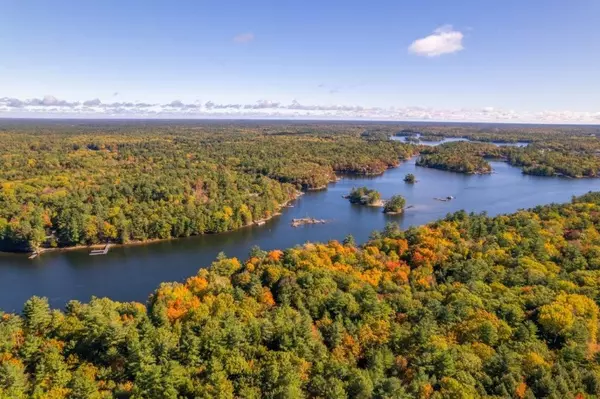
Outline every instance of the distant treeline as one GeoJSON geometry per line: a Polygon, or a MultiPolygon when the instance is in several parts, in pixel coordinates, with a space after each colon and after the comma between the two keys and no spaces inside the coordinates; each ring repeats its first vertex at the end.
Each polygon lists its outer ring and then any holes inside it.
{"type": "Polygon", "coordinates": [[[563,176],[576,178],[591,177],[598,177],[600,170],[600,141],[595,138],[590,138],[584,142],[578,141],[571,143],[567,141],[563,142],[532,143],[526,147],[501,147],[491,144],[467,142],[453,142],[445,143],[435,147],[422,147],[417,165],[463,173],[491,173],[491,167],[487,158],[502,159],[512,165],[521,167],[524,174],[551,176],[563,176]]]}

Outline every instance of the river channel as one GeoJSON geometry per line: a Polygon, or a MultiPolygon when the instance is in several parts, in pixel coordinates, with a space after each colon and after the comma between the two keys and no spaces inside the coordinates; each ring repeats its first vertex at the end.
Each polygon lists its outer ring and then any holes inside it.
{"type": "Polygon", "coordinates": [[[491,215],[514,212],[519,209],[554,202],[568,202],[572,196],[600,189],[600,179],[579,179],[553,178],[523,175],[519,169],[502,162],[491,162],[494,172],[490,175],[466,175],[415,166],[414,158],[378,177],[345,177],[322,191],[307,193],[293,203],[293,207],[284,209],[284,213],[261,226],[254,226],[228,233],[187,238],[142,245],[111,248],[108,254],[103,256],[89,256],[87,250],[47,253],[31,261],[26,255],[0,253],[0,308],[6,311],[20,311],[25,300],[34,295],[48,297],[52,306],[61,307],[71,299],[86,301],[92,296],[106,296],[119,301],[145,301],[150,293],[162,282],[182,280],[196,273],[198,269],[208,266],[222,250],[226,255],[245,258],[252,246],[257,245],[264,249],[284,248],[312,241],[342,240],[347,234],[352,234],[358,242],[365,242],[373,230],[381,230],[388,221],[396,221],[404,228],[429,222],[461,209],[476,212],[486,211],[491,215]],[[408,204],[413,206],[402,215],[385,216],[380,209],[353,205],[341,197],[354,186],[365,186],[379,190],[385,199],[397,193],[405,196],[408,204]],[[328,224],[291,227],[292,218],[308,217],[328,219],[328,224]],[[418,183],[411,185],[402,182],[407,172],[417,175],[418,183]],[[455,196],[453,201],[441,202],[433,198],[455,196]]]}

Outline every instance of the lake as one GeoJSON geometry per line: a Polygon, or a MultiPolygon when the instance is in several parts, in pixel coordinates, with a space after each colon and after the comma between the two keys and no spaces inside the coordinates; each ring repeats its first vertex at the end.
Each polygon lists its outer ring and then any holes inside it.
{"type": "MultiPolygon", "coordinates": [[[[430,146],[435,146],[446,143],[455,142],[462,142],[485,143],[487,142],[475,141],[464,138],[456,137],[449,137],[438,141],[422,141],[422,140],[417,143],[412,143],[415,144],[430,146]]],[[[489,142],[486,144],[493,144],[497,146],[504,147],[524,147],[528,146],[529,142],[489,142]]],[[[404,143],[408,143],[407,138],[409,136],[392,136],[390,140],[398,141],[404,143]]],[[[415,134],[414,137],[419,138],[421,137],[421,134],[415,134]]]]}
{"type": "Polygon", "coordinates": [[[476,212],[486,211],[491,215],[514,212],[519,209],[555,202],[569,202],[572,196],[600,189],[600,179],[572,179],[523,175],[519,169],[502,162],[490,162],[496,173],[489,175],[466,175],[415,166],[414,158],[378,177],[346,177],[322,191],[308,193],[295,201],[293,208],[286,208],[282,215],[261,226],[253,226],[229,233],[201,236],[136,246],[114,247],[105,256],[89,256],[87,250],[48,253],[29,261],[26,255],[0,253],[0,308],[7,311],[19,311],[26,300],[33,295],[48,297],[52,306],[61,307],[71,299],[86,301],[92,296],[106,296],[119,301],[145,301],[150,293],[163,281],[181,281],[210,264],[220,251],[245,259],[251,247],[257,245],[264,249],[285,248],[310,241],[342,240],[347,234],[352,234],[358,242],[365,242],[373,230],[381,230],[388,221],[396,221],[404,228],[429,222],[461,209],[476,212]],[[354,187],[363,185],[380,191],[384,199],[396,194],[405,195],[408,205],[414,205],[402,215],[392,216],[384,215],[379,208],[364,207],[351,204],[342,197],[354,187]],[[309,216],[330,220],[328,224],[291,227],[291,219],[309,216]],[[408,173],[415,174],[419,182],[413,185],[405,184],[402,179],[408,173]],[[447,202],[435,201],[434,197],[455,196],[454,200],[447,202]]]}

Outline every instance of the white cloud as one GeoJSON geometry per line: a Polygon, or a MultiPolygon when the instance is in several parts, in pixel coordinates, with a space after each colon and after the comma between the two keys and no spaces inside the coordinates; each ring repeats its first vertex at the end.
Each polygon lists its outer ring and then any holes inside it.
{"type": "Polygon", "coordinates": [[[190,119],[213,118],[233,119],[242,118],[312,119],[413,121],[490,122],[500,122],[600,124],[600,112],[571,111],[544,111],[536,112],[508,110],[489,106],[480,108],[444,109],[421,107],[373,107],[343,104],[305,104],[294,100],[289,104],[263,99],[251,104],[231,103],[217,103],[210,101],[203,103],[187,103],[177,100],[160,104],[139,102],[103,102],[98,99],[83,101],[65,101],[52,96],[47,96],[43,98],[23,99],[0,97],[0,117],[109,118],[183,118],[190,119]]]}
{"type": "Polygon", "coordinates": [[[409,52],[419,56],[436,57],[445,54],[455,53],[464,49],[462,42],[464,37],[462,32],[454,30],[451,25],[445,25],[437,29],[429,36],[415,40],[409,47],[409,52]]]}
{"type": "Polygon", "coordinates": [[[247,33],[242,33],[235,36],[234,35],[233,41],[236,43],[248,43],[254,40],[255,39],[255,35],[253,33],[249,32],[247,33]]]}

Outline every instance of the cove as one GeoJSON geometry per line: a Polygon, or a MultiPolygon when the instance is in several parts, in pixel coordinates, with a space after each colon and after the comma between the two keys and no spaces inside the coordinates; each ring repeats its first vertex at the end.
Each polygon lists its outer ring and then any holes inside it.
{"type": "Polygon", "coordinates": [[[46,253],[32,261],[22,254],[0,253],[0,309],[7,311],[20,311],[24,302],[33,295],[46,296],[53,307],[62,307],[71,299],[86,301],[92,296],[107,296],[114,300],[144,302],[161,282],[184,280],[212,262],[220,251],[244,260],[252,246],[257,245],[264,249],[285,248],[311,241],[341,240],[350,233],[359,242],[365,242],[373,230],[382,230],[388,221],[395,221],[405,228],[430,222],[462,209],[471,212],[486,212],[495,215],[555,202],[569,202],[572,196],[600,190],[600,179],[572,179],[523,175],[520,169],[501,162],[490,162],[495,173],[488,175],[466,175],[415,166],[414,158],[378,177],[344,177],[323,191],[308,192],[293,203],[294,208],[285,208],[282,215],[261,226],[253,226],[222,234],[200,236],[135,246],[114,247],[105,256],[89,256],[87,250],[46,253]],[[384,215],[380,209],[351,204],[341,197],[356,186],[366,186],[380,191],[384,199],[396,194],[405,195],[408,205],[414,206],[401,215],[384,215]],[[292,219],[307,217],[329,220],[327,224],[291,227],[292,219]],[[403,178],[408,173],[415,174],[419,182],[413,185],[404,183],[403,178]],[[435,197],[451,196],[456,198],[448,202],[435,201],[435,197]]]}

